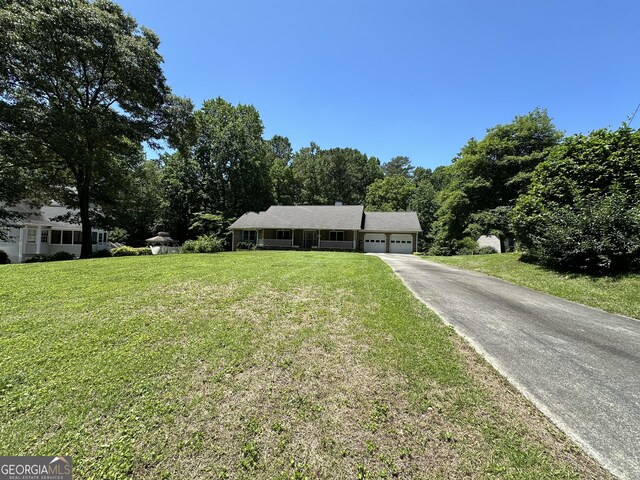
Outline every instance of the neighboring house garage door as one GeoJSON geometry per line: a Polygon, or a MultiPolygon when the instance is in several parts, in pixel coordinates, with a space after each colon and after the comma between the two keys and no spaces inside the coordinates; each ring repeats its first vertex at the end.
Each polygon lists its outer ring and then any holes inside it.
{"type": "Polygon", "coordinates": [[[368,234],[370,233],[364,235],[364,252],[371,252],[386,253],[386,234],[368,234]]]}
{"type": "Polygon", "coordinates": [[[413,235],[409,234],[392,234],[390,238],[390,246],[389,253],[404,253],[409,254],[413,252],[413,235]]]}

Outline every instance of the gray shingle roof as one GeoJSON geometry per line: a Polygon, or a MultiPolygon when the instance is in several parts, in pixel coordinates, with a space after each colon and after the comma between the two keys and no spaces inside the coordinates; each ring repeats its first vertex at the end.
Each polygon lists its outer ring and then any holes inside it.
{"type": "Polygon", "coordinates": [[[39,208],[32,208],[31,206],[21,203],[6,209],[19,213],[23,216],[14,222],[17,224],[28,225],[41,225],[47,227],[62,229],[68,229],[81,230],[82,226],[78,223],[72,223],[62,220],[53,220],[51,219],[69,214],[75,217],[79,213],[77,210],[69,209],[58,204],[45,205],[39,208]]]}
{"type": "Polygon", "coordinates": [[[416,232],[421,230],[416,212],[363,212],[363,206],[332,206],[273,206],[264,212],[249,212],[243,215],[230,226],[231,229],[289,229],[362,230],[372,232],[416,232]],[[364,213],[364,229],[362,224],[364,213]]]}
{"type": "Polygon", "coordinates": [[[372,232],[415,232],[422,231],[416,212],[365,212],[365,222],[363,231],[372,232]]]}
{"type": "Polygon", "coordinates": [[[359,230],[362,225],[363,206],[335,206],[271,206],[267,211],[258,213],[250,212],[243,215],[230,226],[231,229],[266,228],[289,229],[326,229],[359,230]]]}

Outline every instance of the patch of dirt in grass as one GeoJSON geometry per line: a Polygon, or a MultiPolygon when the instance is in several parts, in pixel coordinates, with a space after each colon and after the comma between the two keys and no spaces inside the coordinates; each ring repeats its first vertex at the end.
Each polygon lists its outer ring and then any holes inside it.
{"type": "Polygon", "coordinates": [[[354,341],[351,332],[353,319],[343,314],[350,292],[332,292],[331,300],[312,290],[294,289],[289,292],[267,292],[265,287],[259,295],[234,304],[229,309],[238,315],[250,315],[263,345],[239,370],[221,375],[214,365],[202,362],[193,373],[192,385],[184,402],[189,406],[170,432],[166,432],[169,458],[150,469],[136,472],[136,476],[156,477],[161,471],[173,478],[302,478],[306,476],[312,478],[423,478],[438,475],[448,478],[462,478],[471,470],[470,459],[461,453],[460,443],[474,444],[481,440],[479,434],[471,434],[448,422],[436,410],[419,412],[404,395],[409,389],[404,379],[376,370],[364,360],[364,346],[354,341]],[[326,307],[320,309],[307,307],[320,304],[326,307]]]}
{"type": "MultiPolygon", "coordinates": [[[[173,292],[214,308],[252,330],[251,341],[257,344],[253,354],[229,364],[216,361],[215,354],[194,364],[181,405],[182,411],[169,426],[164,425],[155,435],[140,442],[139,450],[163,452],[156,460],[137,467],[133,474],[136,478],[258,478],[262,479],[343,478],[440,478],[453,479],[515,476],[538,471],[536,465],[516,465],[520,457],[575,466],[581,478],[608,478],[607,473],[571,443],[461,339],[453,340],[472,378],[469,385],[443,387],[435,382],[423,392],[428,402],[418,405],[405,378],[389,369],[377,368],[366,359],[367,345],[356,339],[361,319],[352,313],[360,307],[349,290],[322,291],[308,287],[294,287],[284,292],[264,285],[253,287],[254,294],[241,296],[238,286],[230,286],[228,291],[200,289],[195,295],[189,286],[173,292]],[[538,454],[522,453],[532,446],[543,448],[540,455],[550,455],[550,459],[539,460],[538,454]],[[482,392],[471,400],[464,400],[468,388],[482,392]]],[[[554,477],[573,478],[563,469],[554,477]]]]}

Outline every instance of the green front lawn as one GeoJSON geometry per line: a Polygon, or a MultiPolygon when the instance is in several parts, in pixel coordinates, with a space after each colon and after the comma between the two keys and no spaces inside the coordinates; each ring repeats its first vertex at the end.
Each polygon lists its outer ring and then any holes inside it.
{"type": "Polygon", "coordinates": [[[212,255],[174,255],[158,257],[128,257],[0,267],[0,452],[5,455],[72,454],[76,478],[361,478],[607,478],[607,474],[569,441],[401,284],[381,259],[357,254],[307,252],[241,252],[212,255]]]}
{"type": "Polygon", "coordinates": [[[428,256],[424,258],[456,267],[477,271],[501,278],[510,282],[608,311],[640,319],[640,274],[630,274],[610,277],[604,276],[596,276],[574,273],[563,273],[532,264],[520,261],[520,254],[514,253],[505,254],[440,257],[428,256]]]}

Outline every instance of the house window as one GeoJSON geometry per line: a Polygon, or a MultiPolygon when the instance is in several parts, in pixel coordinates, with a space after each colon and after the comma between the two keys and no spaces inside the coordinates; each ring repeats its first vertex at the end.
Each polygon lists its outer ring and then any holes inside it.
{"type": "Polygon", "coordinates": [[[98,243],[103,243],[103,232],[98,232],[98,243]]]}
{"type": "Polygon", "coordinates": [[[291,235],[291,230],[277,230],[276,233],[276,238],[278,239],[289,240],[292,238],[291,235]]]}
{"type": "Polygon", "coordinates": [[[107,232],[104,232],[103,237],[103,241],[106,243],[108,241],[107,236],[108,236],[107,232]]]}
{"type": "Polygon", "coordinates": [[[66,231],[62,231],[62,244],[69,245],[73,244],[72,243],[73,237],[73,233],[72,231],[64,230],[66,231]]]}
{"type": "Polygon", "coordinates": [[[36,243],[36,238],[37,232],[35,228],[28,228],[27,231],[27,243],[36,243]]]}
{"type": "Polygon", "coordinates": [[[78,245],[82,244],[82,232],[80,231],[74,231],[73,234],[73,244],[77,244],[78,245]]]}
{"type": "Polygon", "coordinates": [[[41,243],[48,243],[49,239],[49,231],[47,230],[42,230],[41,233],[41,243]]]}
{"type": "Polygon", "coordinates": [[[257,239],[257,231],[253,230],[243,230],[242,233],[241,240],[244,242],[250,242],[255,243],[257,239]]]}
{"type": "Polygon", "coordinates": [[[94,244],[94,245],[98,243],[98,233],[96,231],[92,231],[92,244],[94,244]]]}
{"type": "Polygon", "coordinates": [[[344,231],[333,231],[329,232],[329,240],[332,241],[344,241],[344,231]]]}
{"type": "Polygon", "coordinates": [[[57,230],[52,230],[51,233],[51,244],[61,244],[62,232],[63,231],[57,230]]]}

